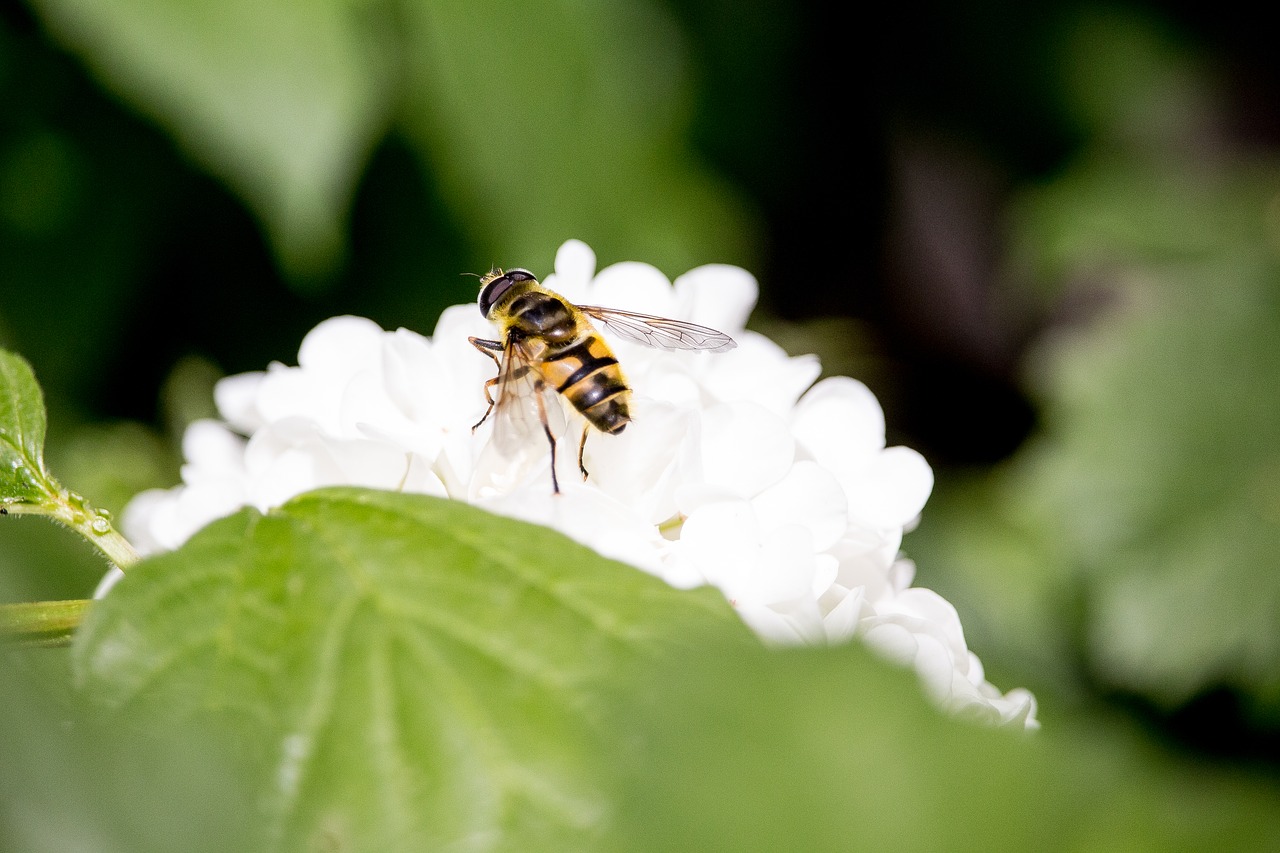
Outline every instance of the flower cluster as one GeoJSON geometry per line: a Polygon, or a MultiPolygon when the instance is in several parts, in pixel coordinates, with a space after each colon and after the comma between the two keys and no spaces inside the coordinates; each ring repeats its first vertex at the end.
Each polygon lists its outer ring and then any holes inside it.
{"type": "Polygon", "coordinates": [[[931,590],[911,586],[915,566],[898,553],[903,532],[917,518],[933,486],[932,472],[919,453],[885,445],[883,412],[867,387],[845,376],[823,379],[815,356],[790,357],[769,339],[744,327],[757,295],[756,281],[742,269],[720,265],[702,266],[670,282],[652,265],[623,262],[596,273],[594,253],[582,242],[563,244],[544,284],[574,303],[599,305],[690,321],[732,334],[738,348],[723,354],[662,351],[610,340],[634,391],[632,424],[618,436],[591,435],[585,449],[586,481],[577,476],[578,431],[562,436],[557,455],[562,495],[552,496],[547,443],[533,441],[527,458],[511,460],[487,450],[492,420],[472,433],[487,408],[482,389],[495,367],[468,343],[469,335],[492,338],[495,331],[472,304],[447,308],[430,338],[402,329],[389,333],[365,318],[337,317],[322,323],[303,339],[296,368],[273,363],[266,371],[230,377],[217,384],[216,401],[224,420],[194,422],[184,437],[183,485],[139,494],[126,510],[123,526],[143,553],[175,548],[206,523],[248,504],[265,510],[311,488],[341,484],[419,492],[469,501],[490,510],[553,527],[608,556],[650,572],[679,587],[716,585],[757,633],[771,642],[825,644],[859,637],[891,658],[914,667],[932,698],[950,710],[1013,726],[1036,726],[1034,697],[1021,689],[1002,694],[985,681],[979,660],[967,649],[957,613],[931,590]]]}

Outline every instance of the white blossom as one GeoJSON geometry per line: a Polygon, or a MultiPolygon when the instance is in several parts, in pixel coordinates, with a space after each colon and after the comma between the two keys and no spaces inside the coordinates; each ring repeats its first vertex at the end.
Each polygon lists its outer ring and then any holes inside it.
{"type": "Polygon", "coordinates": [[[590,435],[585,447],[586,481],[576,474],[578,429],[568,429],[557,445],[560,496],[552,493],[547,444],[535,441],[519,463],[486,452],[492,419],[473,433],[487,406],[482,389],[496,365],[469,345],[468,336],[493,338],[494,330],[472,303],[448,308],[428,338],[408,330],[385,331],[367,319],[345,316],[324,321],[303,339],[296,368],[273,362],[266,371],[224,378],[214,393],[222,420],[193,422],[185,433],[181,486],[141,493],[127,506],[122,523],[141,553],[174,549],[202,526],[245,505],[267,510],[308,489],[343,484],[446,496],[560,530],[585,545],[683,588],[711,584],[720,589],[750,627],[771,643],[831,644],[859,637],[880,653],[917,671],[929,696],[951,711],[1013,726],[1036,727],[1034,697],[1021,689],[1002,694],[985,680],[980,662],[967,648],[955,608],[931,590],[911,586],[915,567],[899,553],[902,533],[917,520],[934,483],[925,459],[907,447],[886,447],[883,412],[871,391],[847,376],[819,379],[816,356],[791,357],[769,339],[744,327],[757,296],[756,280],[743,269],[721,265],[700,266],[670,282],[655,267],[623,262],[597,272],[594,252],[577,240],[563,244],[545,284],[571,301],[688,320],[732,335],[739,346],[726,353],[667,352],[609,339],[633,389],[633,422],[619,436],[590,435]]]}

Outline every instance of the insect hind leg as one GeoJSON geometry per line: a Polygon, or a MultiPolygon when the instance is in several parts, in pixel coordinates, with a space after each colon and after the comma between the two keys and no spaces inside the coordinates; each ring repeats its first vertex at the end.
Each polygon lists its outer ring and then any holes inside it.
{"type": "Polygon", "coordinates": [[[584,463],[584,459],[585,445],[590,428],[588,424],[583,429],[579,447],[579,451],[578,466],[584,481],[587,479],[589,475],[584,463]]]}
{"type": "Polygon", "coordinates": [[[546,409],[546,402],[543,392],[547,386],[539,379],[535,385],[535,393],[534,398],[541,423],[550,447],[551,461],[551,476],[553,484],[553,493],[560,494],[556,469],[556,440],[550,426],[546,409]]]}

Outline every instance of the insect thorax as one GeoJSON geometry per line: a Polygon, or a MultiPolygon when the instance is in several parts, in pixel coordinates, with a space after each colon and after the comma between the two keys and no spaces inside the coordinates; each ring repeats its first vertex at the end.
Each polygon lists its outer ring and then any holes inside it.
{"type": "Polygon", "coordinates": [[[543,291],[530,289],[524,292],[516,294],[506,306],[506,329],[509,335],[513,332],[522,338],[543,340],[549,349],[577,340],[582,332],[579,314],[575,311],[557,295],[543,291]]]}

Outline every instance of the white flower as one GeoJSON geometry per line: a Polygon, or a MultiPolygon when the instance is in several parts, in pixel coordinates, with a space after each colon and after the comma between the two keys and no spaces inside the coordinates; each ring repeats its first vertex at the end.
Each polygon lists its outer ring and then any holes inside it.
{"type": "Polygon", "coordinates": [[[495,332],[473,304],[447,308],[430,338],[402,329],[389,333],[365,318],[337,317],[321,323],[302,341],[297,368],[272,363],[266,371],[226,378],[217,385],[216,402],[224,421],[197,421],[185,433],[182,486],[140,494],[126,508],[123,525],[143,553],[175,548],[204,524],[246,505],[265,510],[313,487],[348,484],[447,496],[560,530],[594,549],[686,588],[709,583],[721,589],[749,625],[772,642],[824,644],[860,637],[885,655],[917,670],[929,695],[949,710],[1015,726],[1036,727],[1034,697],[1018,689],[1003,695],[984,680],[980,663],[967,648],[955,609],[933,592],[910,586],[915,567],[898,553],[904,527],[915,522],[932,488],[932,472],[918,452],[886,445],[882,410],[865,385],[845,377],[823,379],[815,356],[788,357],[774,342],[743,327],[757,297],[756,281],[739,267],[702,266],[670,282],[651,265],[624,262],[595,273],[595,256],[585,244],[571,240],[561,247],[545,285],[574,301],[687,320],[733,335],[738,348],[722,354],[661,351],[620,340],[609,340],[633,388],[633,422],[619,436],[590,435],[586,445],[587,481],[576,475],[578,430],[570,428],[558,443],[560,496],[552,496],[547,445],[532,441],[527,457],[513,461],[486,451],[492,420],[472,434],[487,406],[482,389],[496,367],[468,343],[468,335],[492,338],[495,332]]]}

